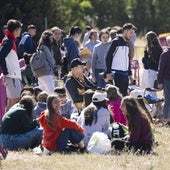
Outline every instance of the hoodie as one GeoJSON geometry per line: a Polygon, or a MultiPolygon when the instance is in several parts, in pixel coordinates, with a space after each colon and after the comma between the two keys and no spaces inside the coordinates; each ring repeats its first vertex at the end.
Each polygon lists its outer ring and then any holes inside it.
{"type": "Polygon", "coordinates": [[[72,37],[67,37],[69,38],[64,38],[63,43],[64,41],[64,46],[66,49],[66,56],[68,63],[71,63],[72,60],[76,58],[79,58],[79,50],[77,45],[75,41],[72,37]]]}
{"type": "Polygon", "coordinates": [[[33,40],[31,36],[28,32],[24,32],[22,35],[22,37],[19,43],[18,49],[19,51],[19,55],[22,57],[24,53],[25,52],[29,54],[33,54],[36,50],[36,45],[33,40]]]}
{"type": "Polygon", "coordinates": [[[84,144],[87,145],[91,137],[94,132],[103,132],[107,134],[107,135],[110,124],[110,114],[108,110],[102,107],[97,111],[97,120],[96,124],[94,119],[91,126],[87,125],[85,125],[84,112],[83,110],[80,116],[77,121],[84,129],[85,131],[84,144]]]}

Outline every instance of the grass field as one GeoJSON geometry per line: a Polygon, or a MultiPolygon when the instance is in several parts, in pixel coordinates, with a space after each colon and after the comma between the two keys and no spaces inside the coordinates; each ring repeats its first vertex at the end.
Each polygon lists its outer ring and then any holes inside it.
{"type": "Polygon", "coordinates": [[[4,170],[48,170],[104,170],[114,170],[112,169],[121,170],[136,170],[140,169],[145,170],[169,170],[170,168],[169,162],[170,154],[170,128],[160,127],[156,124],[155,129],[156,142],[158,140],[159,145],[154,147],[155,155],[151,155],[139,156],[131,154],[124,153],[119,155],[113,154],[104,155],[92,154],[72,154],[68,155],[60,154],[54,154],[50,156],[42,155],[38,156],[33,154],[31,150],[29,151],[12,152],[10,151],[6,159],[6,160],[1,161],[1,165],[0,168],[4,170]]]}
{"type": "MultiPolygon", "coordinates": [[[[156,154],[152,155],[138,156],[131,153],[129,154],[125,153],[118,155],[112,153],[107,155],[89,154],[72,154],[68,155],[60,154],[54,154],[50,156],[42,155],[38,156],[33,154],[31,150],[27,151],[13,152],[10,151],[6,159],[7,160],[2,160],[0,165],[0,169],[7,170],[139,170],[169,170],[170,168],[169,162],[170,156],[170,128],[160,127],[159,125],[155,125],[155,137],[157,142],[158,140],[158,145],[153,148],[156,154]]],[[[144,39],[137,39],[136,45],[140,47],[136,53],[137,58],[143,56],[143,50],[142,48],[145,44],[144,39]]]]}

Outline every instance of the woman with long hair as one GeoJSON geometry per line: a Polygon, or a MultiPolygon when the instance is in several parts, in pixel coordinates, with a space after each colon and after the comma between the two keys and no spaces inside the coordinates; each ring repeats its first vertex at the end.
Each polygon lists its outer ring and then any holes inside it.
{"type": "Polygon", "coordinates": [[[40,38],[38,47],[46,56],[47,63],[45,68],[43,69],[46,70],[41,73],[43,74],[40,74],[36,77],[38,77],[38,83],[40,87],[44,92],[45,90],[48,94],[52,94],[54,90],[53,75],[54,68],[55,64],[55,61],[51,51],[51,48],[53,40],[53,33],[49,30],[45,30],[42,34],[40,38]]]}
{"type": "Polygon", "coordinates": [[[80,147],[80,152],[82,152],[84,148],[84,144],[83,142],[84,134],[83,136],[84,129],[80,126],[73,120],[68,119],[62,116],[61,117],[60,108],[60,103],[59,98],[55,95],[49,95],[47,99],[47,110],[41,113],[40,118],[39,116],[38,120],[40,124],[43,128],[43,134],[42,145],[44,149],[49,150],[49,153],[56,152],[62,152],[66,151],[67,143],[69,139],[72,144],[76,144],[80,147]]]}
{"type": "Polygon", "coordinates": [[[151,125],[149,119],[143,109],[142,110],[138,103],[133,97],[127,96],[128,97],[124,97],[121,103],[121,109],[123,113],[126,116],[127,120],[127,124],[129,133],[130,134],[123,139],[125,140],[115,140],[112,142],[112,146],[115,146],[115,149],[119,149],[121,150],[126,146],[130,149],[134,148],[134,151],[136,151],[140,150],[140,153],[146,152],[144,153],[149,153],[151,152],[153,143],[151,125]]]}
{"type": "Polygon", "coordinates": [[[147,45],[145,46],[144,57],[142,59],[143,64],[144,68],[143,76],[142,81],[142,85],[140,85],[144,88],[148,87],[153,88],[155,80],[157,80],[157,75],[159,62],[160,56],[163,51],[163,50],[158,39],[158,37],[156,33],[152,31],[149,31],[146,35],[147,45]]]}

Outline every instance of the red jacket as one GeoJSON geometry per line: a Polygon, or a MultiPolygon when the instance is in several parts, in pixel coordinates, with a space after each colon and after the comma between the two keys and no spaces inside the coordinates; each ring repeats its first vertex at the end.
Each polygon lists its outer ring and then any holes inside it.
{"type": "Polygon", "coordinates": [[[47,119],[45,115],[45,111],[44,113],[43,111],[38,119],[38,121],[43,128],[43,135],[42,144],[43,146],[51,151],[56,151],[58,143],[57,142],[61,133],[64,128],[77,130],[83,133],[84,131],[84,129],[74,121],[66,118],[62,116],[55,114],[53,118],[54,118],[54,125],[56,126],[55,129],[51,128],[52,127],[48,124],[47,119]]]}

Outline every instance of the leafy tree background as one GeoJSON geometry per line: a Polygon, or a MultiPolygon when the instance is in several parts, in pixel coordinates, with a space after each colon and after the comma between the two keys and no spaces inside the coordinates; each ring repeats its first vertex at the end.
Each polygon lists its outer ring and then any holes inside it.
{"type": "Polygon", "coordinates": [[[84,29],[86,25],[90,25],[96,27],[100,29],[106,27],[112,27],[116,25],[122,26],[125,22],[131,22],[138,27],[137,33],[140,35],[144,35],[148,31],[152,30],[159,34],[159,33],[168,32],[170,31],[170,0],[6,0],[4,1],[0,1],[0,27],[2,28],[6,23],[9,19],[14,18],[20,20],[23,24],[23,31],[27,30],[26,29],[27,25],[31,24],[35,24],[37,27],[38,37],[42,31],[53,26],[57,26],[65,30],[68,34],[69,28],[73,25],[77,25],[84,29]]]}

